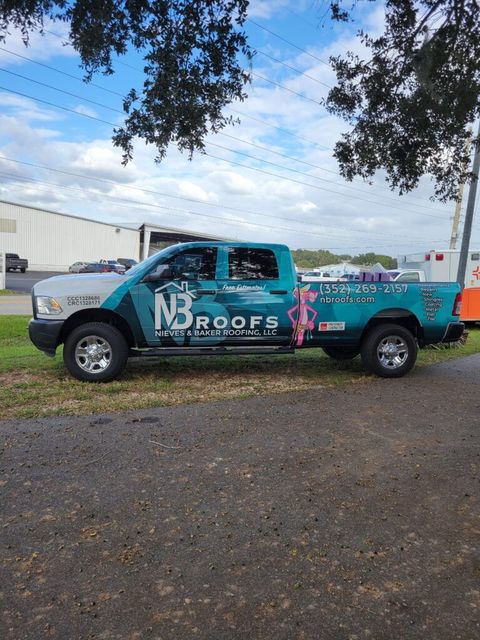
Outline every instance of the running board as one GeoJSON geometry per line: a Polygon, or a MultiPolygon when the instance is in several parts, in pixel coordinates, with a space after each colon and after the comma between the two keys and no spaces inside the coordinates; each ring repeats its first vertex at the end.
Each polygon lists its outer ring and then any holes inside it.
{"type": "Polygon", "coordinates": [[[265,347],[233,347],[177,347],[142,349],[132,349],[128,352],[131,357],[154,356],[190,356],[229,355],[274,354],[293,354],[295,349],[289,346],[265,347]]]}

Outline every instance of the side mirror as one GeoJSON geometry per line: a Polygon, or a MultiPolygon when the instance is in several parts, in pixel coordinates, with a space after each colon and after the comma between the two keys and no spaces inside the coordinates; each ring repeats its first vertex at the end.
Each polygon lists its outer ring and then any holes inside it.
{"type": "Polygon", "coordinates": [[[146,275],[142,280],[142,282],[156,282],[160,280],[168,279],[172,279],[173,277],[172,271],[168,265],[158,265],[154,270],[146,275]]]}

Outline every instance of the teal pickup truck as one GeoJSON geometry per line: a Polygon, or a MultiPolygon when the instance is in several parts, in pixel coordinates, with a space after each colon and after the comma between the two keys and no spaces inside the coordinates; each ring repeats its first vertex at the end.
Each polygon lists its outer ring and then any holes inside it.
{"type": "Polygon", "coordinates": [[[130,269],[124,276],[113,273],[56,276],[37,283],[32,290],[34,316],[29,325],[30,340],[41,350],[52,356],[62,342],[65,365],[73,376],[84,381],[108,381],[120,376],[129,356],[293,353],[297,349],[320,347],[332,358],[347,359],[360,355],[366,370],[384,377],[401,377],[414,366],[418,347],[431,343],[455,341],[462,335],[465,326],[459,321],[460,287],[455,283],[338,282],[298,283],[292,256],[287,246],[275,244],[195,242],[171,246],[130,269]]]}

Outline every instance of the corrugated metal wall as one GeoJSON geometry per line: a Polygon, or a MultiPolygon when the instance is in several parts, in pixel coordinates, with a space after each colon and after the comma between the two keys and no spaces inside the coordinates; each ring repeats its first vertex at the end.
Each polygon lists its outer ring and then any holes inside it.
{"type": "Polygon", "coordinates": [[[140,255],[140,235],[138,231],[32,208],[0,201],[0,252],[10,252],[17,253],[23,258],[28,258],[30,269],[37,270],[67,270],[72,263],[78,261],[96,261],[100,259],[133,258],[138,260],[140,255]]]}

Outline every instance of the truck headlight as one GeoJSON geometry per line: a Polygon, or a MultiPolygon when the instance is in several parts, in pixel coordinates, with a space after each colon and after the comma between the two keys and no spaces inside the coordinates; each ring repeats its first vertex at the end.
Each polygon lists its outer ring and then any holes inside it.
{"type": "Polygon", "coordinates": [[[37,312],[40,314],[52,315],[56,315],[62,313],[62,308],[56,299],[52,297],[42,296],[37,296],[35,297],[37,312]]]}

